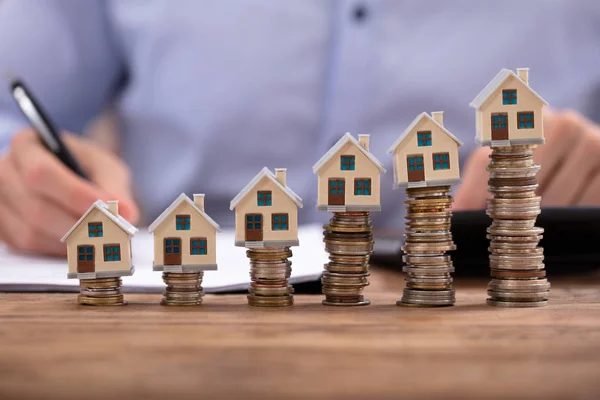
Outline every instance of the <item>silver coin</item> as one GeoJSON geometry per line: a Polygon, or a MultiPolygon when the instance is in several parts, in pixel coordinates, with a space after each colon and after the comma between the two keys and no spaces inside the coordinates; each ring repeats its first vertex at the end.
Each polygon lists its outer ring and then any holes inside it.
{"type": "Polygon", "coordinates": [[[536,307],[540,307],[548,305],[548,300],[536,301],[504,301],[499,300],[487,299],[486,303],[491,306],[501,307],[514,308],[523,308],[536,307]]]}
{"type": "Polygon", "coordinates": [[[514,292],[500,291],[488,290],[488,295],[492,298],[496,300],[503,300],[505,299],[509,301],[536,301],[547,300],[549,296],[549,291],[533,292],[514,292]]]}

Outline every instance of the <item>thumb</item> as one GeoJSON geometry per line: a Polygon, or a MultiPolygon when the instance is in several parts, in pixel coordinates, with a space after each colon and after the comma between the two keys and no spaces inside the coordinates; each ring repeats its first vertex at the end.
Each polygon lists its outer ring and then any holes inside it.
{"type": "Polygon", "coordinates": [[[132,192],[131,175],[129,167],[120,159],[117,156],[93,142],[86,139],[79,138],[74,135],[69,134],[65,134],[65,139],[70,147],[76,155],[82,166],[95,186],[99,187],[105,193],[108,198],[102,200],[119,200],[119,214],[133,224],[139,221],[139,209],[136,203],[132,192]]]}
{"type": "Polygon", "coordinates": [[[489,174],[486,169],[489,162],[490,149],[486,147],[482,147],[477,149],[471,153],[467,160],[464,168],[462,185],[458,188],[453,206],[453,210],[457,211],[462,210],[485,209],[486,205],[487,191],[487,183],[489,179],[489,174]]]}
{"type": "Polygon", "coordinates": [[[133,197],[130,172],[127,167],[122,168],[118,163],[112,164],[107,163],[99,168],[92,174],[94,183],[113,197],[105,200],[119,200],[119,212],[123,217],[133,224],[138,223],[140,211],[133,197]]]}

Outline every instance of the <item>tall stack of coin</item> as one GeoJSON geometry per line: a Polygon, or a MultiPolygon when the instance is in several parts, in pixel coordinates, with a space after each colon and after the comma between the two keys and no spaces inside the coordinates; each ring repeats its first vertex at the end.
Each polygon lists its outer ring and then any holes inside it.
{"type": "Polygon", "coordinates": [[[450,186],[411,188],[406,189],[406,217],[405,244],[402,249],[406,253],[403,257],[406,285],[402,298],[396,305],[422,306],[427,307],[452,306],[455,302],[455,292],[452,286],[453,280],[451,274],[455,270],[451,258],[446,252],[456,249],[451,232],[451,210],[452,198],[450,194],[450,186]]]}
{"type": "Polygon", "coordinates": [[[78,303],[83,305],[96,306],[114,306],[127,304],[121,291],[122,280],[118,277],[112,277],[110,278],[82,279],[80,281],[80,294],[78,297],[78,303]]]}
{"type": "Polygon", "coordinates": [[[250,264],[251,268],[250,273],[251,281],[249,289],[248,300],[248,304],[252,306],[275,307],[289,306],[293,305],[293,287],[289,284],[289,280],[291,273],[291,262],[288,258],[292,256],[292,252],[289,247],[266,247],[264,248],[253,248],[247,250],[247,255],[250,260],[250,264]]]}
{"type": "Polygon", "coordinates": [[[492,196],[487,203],[487,214],[494,220],[488,231],[490,259],[491,281],[488,286],[489,297],[487,301],[488,305],[507,307],[535,307],[547,305],[550,285],[547,279],[544,264],[543,248],[538,246],[542,237],[543,229],[535,226],[536,219],[540,212],[541,198],[534,193],[538,186],[536,176],[540,167],[534,163],[533,156],[534,145],[517,145],[504,147],[494,147],[488,169],[490,176],[488,189],[492,196]]]}
{"type": "Polygon", "coordinates": [[[185,272],[181,273],[163,272],[162,277],[163,281],[167,285],[161,301],[161,305],[174,306],[191,306],[200,305],[203,299],[204,293],[202,286],[203,271],[198,272],[185,272]]]}
{"type": "Polygon", "coordinates": [[[322,289],[325,296],[324,305],[341,306],[352,306],[367,305],[371,302],[363,297],[363,289],[369,285],[369,262],[373,249],[373,243],[372,226],[370,212],[334,212],[329,224],[324,226],[324,239],[326,250],[329,254],[329,263],[325,264],[325,270],[322,275],[322,289]]]}

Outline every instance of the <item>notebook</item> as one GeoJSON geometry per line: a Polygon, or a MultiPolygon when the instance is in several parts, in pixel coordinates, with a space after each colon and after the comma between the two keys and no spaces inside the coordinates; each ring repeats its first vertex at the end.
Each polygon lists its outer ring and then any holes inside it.
{"type": "MultiPolygon", "coordinates": [[[[79,290],[79,281],[75,279],[67,279],[67,264],[65,259],[21,255],[10,252],[4,245],[0,243],[0,291],[20,291],[33,292],[56,291],[74,292],[79,290]]],[[[208,271],[204,273],[203,286],[207,293],[227,292],[246,289],[250,281],[249,270],[249,261],[245,254],[246,248],[234,247],[234,229],[229,229],[217,234],[217,257],[218,271],[208,271]]],[[[300,246],[292,248],[292,272],[290,282],[293,284],[318,280],[327,260],[327,255],[324,250],[322,226],[316,224],[299,227],[299,236],[300,246]]],[[[161,278],[161,272],[152,271],[153,244],[152,235],[141,229],[132,241],[135,272],[133,276],[123,278],[123,288],[125,292],[162,292],[165,286],[161,278]]]]}

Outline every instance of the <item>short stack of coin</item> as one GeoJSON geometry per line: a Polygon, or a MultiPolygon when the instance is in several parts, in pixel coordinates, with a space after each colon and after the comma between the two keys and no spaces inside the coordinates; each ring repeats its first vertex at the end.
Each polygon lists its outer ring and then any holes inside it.
{"type": "Polygon", "coordinates": [[[406,222],[404,252],[403,260],[406,264],[403,268],[405,275],[406,285],[402,298],[396,305],[422,306],[427,307],[452,306],[455,302],[455,292],[452,286],[453,280],[451,274],[455,270],[451,258],[446,252],[456,249],[451,232],[451,210],[452,198],[450,194],[450,186],[440,186],[438,187],[408,188],[406,192],[406,222]]]}
{"type": "Polygon", "coordinates": [[[113,277],[109,278],[83,279],[80,280],[80,294],[78,297],[78,303],[82,305],[97,306],[116,306],[125,305],[124,297],[121,291],[122,280],[118,277],[113,277]]]}
{"type": "Polygon", "coordinates": [[[533,160],[533,150],[535,146],[526,145],[493,148],[488,169],[490,176],[488,189],[492,196],[487,202],[487,214],[494,220],[488,231],[490,259],[491,281],[488,286],[489,297],[487,301],[489,305],[505,307],[535,307],[547,305],[550,285],[546,278],[543,250],[538,244],[542,237],[543,229],[535,226],[536,219],[540,212],[541,198],[534,193],[538,186],[536,176],[540,168],[533,160]]]}
{"type": "Polygon", "coordinates": [[[329,263],[325,264],[325,270],[322,275],[322,291],[325,296],[324,305],[343,306],[357,306],[370,304],[369,300],[364,298],[363,293],[364,288],[369,285],[369,262],[373,249],[372,226],[370,212],[335,212],[330,220],[329,224],[324,226],[324,241],[326,245],[326,250],[329,254],[329,263]]]}
{"type": "Polygon", "coordinates": [[[191,306],[200,305],[203,299],[204,293],[202,286],[203,271],[198,272],[185,272],[181,273],[163,272],[162,277],[163,281],[167,285],[161,301],[161,305],[172,306],[191,306]]]}
{"type": "Polygon", "coordinates": [[[265,248],[253,248],[247,250],[247,255],[250,260],[250,264],[251,268],[250,273],[251,281],[249,289],[248,300],[248,304],[252,306],[267,307],[280,307],[293,305],[293,287],[289,284],[289,280],[291,273],[291,262],[288,258],[292,256],[292,252],[289,247],[267,247],[265,248]]]}

